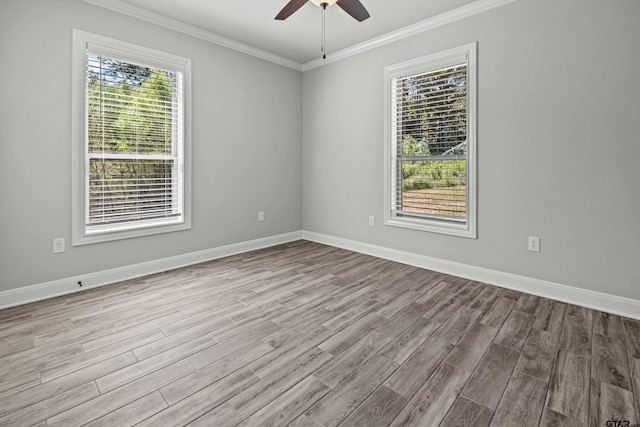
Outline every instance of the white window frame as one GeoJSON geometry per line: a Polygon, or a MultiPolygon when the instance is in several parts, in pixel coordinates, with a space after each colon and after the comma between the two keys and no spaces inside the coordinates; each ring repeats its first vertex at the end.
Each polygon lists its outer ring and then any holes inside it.
{"type": "Polygon", "coordinates": [[[477,162],[476,122],[477,118],[477,42],[469,44],[386,67],[384,71],[385,97],[384,128],[385,136],[384,164],[385,170],[385,202],[384,206],[385,216],[385,225],[476,239],[477,237],[477,180],[476,176],[477,162]],[[422,73],[427,73],[460,63],[461,58],[466,58],[467,65],[467,207],[466,221],[462,222],[444,220],[432,217],[397,215],[393,208],[394,192],[392,180],[393,169],[396,161],[395,142],[395,100],[392,95],[394,79],[422,73]]]}
{"type": "Polygon", "coordinates": [[[191,60],[186,58],[126,42],[74,29],[73,34],[72,71],[72,242],[74,246],[191,229],[191,60]],[[90,156],[88,151],[87,84],[86,76],[87,58],[87,46],[95,47],[103,54],[122,60],[155,68],[172,70],[181,72],[183,79],[183,99],[181,119],[182,134],[179,138],[182,162],[178,165],[180,186],[182,184],[182,215],[174,218],[133,221],[115,225],[87,226],[89,188],[88,190],[88,163],[90,156]]]}

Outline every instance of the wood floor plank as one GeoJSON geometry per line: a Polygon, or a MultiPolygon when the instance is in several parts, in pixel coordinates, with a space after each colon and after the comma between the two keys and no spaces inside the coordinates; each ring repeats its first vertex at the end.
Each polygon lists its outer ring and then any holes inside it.
{"type": "Polygon", "coordinates": [[[272,321],[284,327],[293,327],[302,322],[313,322],[321,324],[335,316],[334,313],[324,308],[327,302],[331,301],[335,295],[331,294],[327,294],[307,304],[301,306],[277,316],[272,317],[272,321]]]}
{"type": "Polygon", "coordinates": [[[333,358],[329,353],[324,352],[316,347],[293,360],[281,369],[274,372],[228,401],[229,405],[234,408],[246,419],[261,408],[265,406],[291,387],[308,376],[333,358]]]}
{"type": "Polygon", "coordinates": [[[516,370],[524,373],[548,383],[552,372],[559,341],[559,337],[543,330],[533,329],[529,334],[517,365],[516,370]]]}
{"type": "Polygon", "coordinates": [[[100,378],[96,382],[101,393],[105,393],[115,389],[162,368],[187,357],[205,348],[212,346],[214,342],[210,337],[206,335],[165,351],[147,359],[145,359],[100,378]]]}
{"type": "MultiPolygon", "coordinates": [[[[236,302],[231,302],[208,310],[204,310],[189,316],[186,316],[180,320],[161,326],[160,329],[168,336],[172,335],[179,332],[192,327],[197,326],[239,309],[243,307],[243,304],[236,302]]],[[[210,307],[210,303],[205,303],[204,307],[210,307]]]]}
{"type": "Polygon", "coordinates": [[[372,427],[387,427],[401,411],[406,404],[408,400],[385,386],[381,386],[372,394],[353,412],[340,425],[340,427],[359,427],[363,426],[372,427]]]}
{"type": "Polygon", "coordinates": [[[571,352],[559,349],[556,359],[554,374],[552,375],[546,405],[553,410],[567,416],[578,420],[582,423],[587,423],[588,419],[590,376],[590,359],[571,352]]]}
{"type": "Polygon", "coordinates": [[[442,297],[448,294],[448,286],[444,279],[444,275],[437,275],[433,282],[436,283],[435,286],[430,286],[415,302],[426,306],[430,308],[436,305],[438,301],[442,300],[442,297]]]}
{"type": "Polygon", "coordinates": [[[344,419],[378,387],[397,367],[395,363],[379,355],[371,359],[342,383],[340,387],[333,390],[301,415],[293,425],[302,422],[313,422],[319,425],[336,425],[344,419]]]}
{"type": "Polygon", "coordinates": [[[539,425],[541,427],[586,427],[587,424],[581,422],[575,419],[568,417],[549,408],[545,406],[542,418],[539,425]]]}
{"type": "Polygon", "coordinates": [[[374,302],[373,298],[371,297],[372,287],[363,281],[358,281],[356,284],[352,285],[347,289],[343,289],[343,291],[336,295],[335,301],[325,306],[326,309],[337,313],[343,313],[356,308],[360,307],[364,304],[370,304],[374,302]]]}
{"type": "Polygon", "coordinates": [[[339,287],[333,284],[336,278],[332,275],[324,275],[316,279],[308,280],[304,282],[304,287],[294,292],[292,296],[279,301],[282,305],[288,308],[293,309],[312,303],[320,298],[324,297],[333,293],[339,289],[339,287]]]}
{"type": "Polygon", "coordinates": [[[638,420],[635,408],[635,402],[633,394],[627,390],[621,388],[604,382],[598,382],[597,386],[593,388],[598,392],[594,394],[598,397],[592,400],[591,416],[590,425],[595,426],[606,425],[606,422],[614,420],[621,421],[627,421],[631,424],[636,424],[638,420]]]}
{"type": "Polygon", "coordinates": [[[633,358],[640,359],[640,321],[625,318],[623,321],[625,332],[626,344],[629,350],[629,357],[633,358]]]}
{"type": "Polygon", "coordinates": [[[498,297],[488,311],[483,316],[480,320],[480,323],[490,327],[496,327],[500,328],[506,320],[511,312],[516,303],[513,299],[505,297],[498,297]]]}
{"type": "Polygon", "coordinates": [[[100,362],[51,381],[44,383],[38,385],[2,398],[2,404],[0,407],[0,416],[19,410],[36,403],[53,397],[74,388],[90,382],[135,363],[136,359],[132,353],[128,352],[110,359],[100,362]]]}
{"type": "Polygon", "coordinates": [[[456,400],[441,424],[444,426],[453,427],[465,427],[469,426],[478,427],[488,427],[493,417],[493,412],[484,407],[461,396],[459,396],[456,400]]]}
{"type": "Polygon", "coordinates": [[[243,334],[262,325],[266,321],[271,320],[272,316],[276,315],[280,311],[273,311],[269,310],[264,312],[264,316],[262,318],[256,315],[255,318],[247,319],[239,322],[231,323],[233,324],[220,328],[208,334],[218,342],[223,342],[237,335],[243,334]]]}
{"type": "Polygon", "coordinates": [[[140,330],[147,329],[149,330],[162,327],[175,321],[180,320],[186,317],[184,313],[170,309],[170,310],[161,312],[161,314],[155,313],[150,313],[146,316],[135,316],[127,319],[116,321],[114,324],[118,330],[123,330],[135,327],[140,330]]]}
{"type": "Polygon", "coordinates": [[[330,320],[321,325],[327,328],[334,330],[340,330],[362,317],[377,310],[382,304],[374,300],[368,299],[357,304],[346,310],[340,312],[330,320]]]}
{"type": "Polygon", "coordinates": [[[58,348],[47,346],[39,347],[6,356],[0,359],[0,382],[9,381],[35,371],[40,371],[44,369],[48,366],[66,362],[70,359],[83,354],[84,352],[81,344],[76,344],[68,347],[58,348]]]}
{"type": "Polygon", "coordinates": [[[482,315],[480,311],[471,309],[467,307],[462,306],[446,321],[434,332],[433,336],[437,338],[449,341],[451,344],[456,345],[466,333],[482,315]]]}
{"type": "Polygon", "coordinates": [[[452,317],[463,305],[463,300],[457,297],[456,290],[454,286],[451,291],[447,293],[438,300],[434,301],[434,305],[431,306],[427,304],[428,310],[423,317],[429,320],[430,323],[442,325],[452,317]]]}
{"type": "Polygon", "coordinates": [[[568,417],[545,406],[540,423],[540,427],[585,427],[587,424],[581,422],[573,418],[568,417]]]}
{"type": "Polygon", "coordinates": [[[404,363],[441,325],[440,323],[435,323],[430,319],[420,318],[414,324],[392,340],[385,348],[382,352],[382,355],[400,364],[404,363]]]}
{"type": "Polygon", "coordinates": [[[281,329],[280,326],[270,321],[268,321],[259,325],[254,329],[245,333],[237,335],[225,341],[220,342],[212,346],[207,347],[190,356],[189,359],[194,366],[199,369],[224,357],[236,351],[281,329]]]}
{"type": "Polygon", "coordinates": [[[292,421],[304,412],[308,408],[329,392],[330,388],[326,386],[312,376],[309,376],[277,398],[247,419],[240,425],[247,427],[251,426],[260,427],[276,427],[286,425],[292,421]]]}
{"type": "Polygon", "coordinates": [[[220,380],[213,383],[186,397],[172,404],[167,408],[142,422],[137,426],[144,427],[171,426],[185,425],[193,421],[206,414],[239,393],[256,383],[259,379],[246,367],[232,373],[220,380]]]}
{"type": "Polygon", "coordinates": [[[593,346],[591,367],[592,371],[591,377],[596,380],[608,383],[632,392],[632,385],[630,367],[627,358],[627,351],[624,340],[613,339],[599,334],[593,333],[593,346]]]}
{"type": "Polygon", "coordinates": [[[593,321],[592,310],[573,305],[569,305],[566,312],[565,319],[561,336],[560,349],[567,351],[586,357],[591,357],[592,341],[591,342],[593,321]]]}
{"type": "Polygon", "coordinates": [[[40,384],[40,373],[37,371],[33,371],[20,376],[0,382],[0,401],[7,398],[7,396],[11,395],[40,384]]]}
{"type": "Polygon", "coordinates": [[[67,358],[62,364],[56,360],[48,363],[41,369],[41,381],[44,382],[50,381],[78,370],[103,361],[127,352],[137,347],[164,337],[161,331],[157,330],[153,330],[142,334],[137,335],[90,352],[82,354],[72,358],[67,358]]]}
{"type": "Polygon", "coordinates": [[[532,315],[535,315],[541,302],[542,302],[542,298],[532,295],[522,294],[518,300],[514,310],[532,315]]]}
{"type": "Polygon", "coordinates": [[[193,367],[184,359],[112,391],[101,395],[90,400],[86,399],[85,403],[73,407],[46,420],[49,426],[80,426],[104,416],[138,399],[159,389],[163,386],[185,376],[194,371],[193,367]]]}
{"type": "Polygon", "coordinates": [[[391,317],[384,324],[377,328],[377,329],[382,335],[393,338],[397,337],[402,332],[414,324],[424,315],[427,310],[425,306],[414,302],[406,306],[391,317]]]}
{"type": "Polygon", "coordinates": [[[438,425],[444,418],[460,393],[470,374],[444,362],[434,373],[432,377],[420,388],[416,394],[402,411],[391,424],[390,427],[403,427],[433,425],[438,425]]]}
{"type": "Polygon", "coordinates": [[[94,382],[89,382],[26,407],[18,411],[13,412],[0,418],[0,425],[15,426],[30,426],[36,423],[47,419],[68,409],[72,410],[82,403],[97,397],[99,393],[94,382]]]}
{"type": "Polygon", "coordinates": [[[632,382],[637,418],[638,416],[638,424],[640,424],[640,321],[624,318],[622,322],[623,326],[625,342],[627,350],[627,355],[632,378],[632,382]]]}
{"type": "Polygon", "coordinates": [[[499,329],[477,323],[474,324],[444,361],[467,372],[472,373],[497,334],[499,329]]]}
{"type": "Polygon", "coordinates": [[[223,426],[235,426],[241,423],[243,420],[242,416],[238,413],[229,405],[225,403],[206,413],[187,425],[190,427],[200,427],[223,426]]]}
{"type": "Polygon", "coordinates": [[[360,367],[376,354],[392,340],[388,337],[386,337],[374,330],[365,336],[338,356],[336,357],[314,373],[314,376],[319,379],[326,385],[332,389],[336,386],[360,367]]]}
{"type": "Polygon", "coordinates": [[[264,314],[281,313],[286,311],[286,308],[274,301],[268,301],[261,303],[255,304],[248,307],[246,306],[235,311],[228,313],[226,316],[234,322],[238,323],[244,320],[260,319],[264,320],[264,314]]]}
{"type": "Polygon", "coordinates": [[[536,319],[533,326],[533,329],[538,330],[542,330],[551,334],[559,337],[562,331],[563,323],[567,305],[566,304],[550,300],[543,300],[538,307],[536,315],[536,319]]]}
{"type": "Polygon", "coordinates": [[[520,353],[512,349],[496,344],[492,344],[484,355],[477,368],[469,380],[461,394],[465,397],[488,408],[493,411],[496,409],[518,360],[520,353]]]}
{"type": "Polygon", "coordinates": [[[624,341],[624,332],[623,319],[619,316],[602,312],[594,312],[593,317],[593,333],[601,335],[620,341],[624,341]]]}
{"type": "Polygon", "coordinates": [[[113,426],[124,427],[128,427],[133,426],[159,412],[167,407],[166,403],[159,392],[156,391],[130,403],[116,410],[85,425],[87,427],[109,427],[113,426]]]}
{"type": "Polygon", "coordinates": [[[330,338],[319,345],[319,348],[335,356],[341,353],[365,335],[380,326],[385,320],[384,318],[375,313],[370,313],[334,335],[330,338]]]}
{"type": "Polygon", "coordinates": [[[493,305],[498,297],[498,289],[493,286],[485,286],[483,290],[477,295],[466,305],[470,308],[477,310],[485,314],[493,305]]]}
{"type": "MultiPolygon", "coordinates": [[[[258,359],[249,365],[252,371],[256,373],[259,377],[264,378],[276,371],[282,369],[293,360],[312,348],[317,346],[331,336],[332,332],[319,325],[318,333],[298,336],[293,340],[258,359]]],[[[317,329],[307,329],[314,332],[317,329]]]]}
{"type": "Polygon", "coordinates": [[[448,341],[437,338],[430,338],[421,345],[400,367],[385,383],[387,387],[406,398],[411,398],[415,393],[433,373],[444,360],[455,346],[448,341]]]}
{"type": "Polygon", "coordinates": [[[59,347],[81,343],[118,332],[117,328],[111,324],[107,324],[92,328],[72,328],[72,327],[36,336],[35,340],[36,346],[42,346],[54,344],[59,347]]]}
{"type": "Polygon", "coordinates": [[[221,316],[183,330],[172,335],[164,337],[132,350],[139,360],[146,359],[166,351],[202,337],[216,330],[228,325],[232,324],[231,320],[223,316],[221,316]]]}
{"type": "Polygon", "coordinates": [[[379,309],[376,313],[377,314],[388,319],[392,317],[408,305],[415,301],[420,295],[418,292],[409,290],[405,292],[397,298],[393,299],[388,303],[379,309]]]}
{"type": "Polygon", "coordinates": [[[1,357],[15,353],[35,347],[35,339],[31,336],[20,336],[16,338],[6,338],[0,339],[0,357],[1,357]]]}
{"type": "Polygon", "coordinates": [[[544,409],[545,397],[547,393],[548,383],[518,371],[510,380],[501,402],[496,411],[491,426],[526,426],[534,427],[538,426],[541,417],[544,409]]]}
{"type": "Polygon", "coordinates": [[[258,340],[241,349],[178,380],[164,387],[160,390],[166,401],[171,405],[193,394],[235,371],[240,369],[259,357],[273,350],[271,347],[258,340]]]}
{"type": "Polygon", "coordinates": [[[509,316],[500,330],[495,340],[497,344],[514,349],[518,351],[522,351],[527,337],[530,330],[533,325],[534,317],[533,315],[518,311],[514,309],[509,316]]]}
{"type": "Polygon", "coordinates": [[[281,348],[293,344],[309,335],[313,336],[322,334],[328,332],[330,333],[325,335],[333,334],[333,331],[329,331],[323,326],[316,323],[318,322],[308,321],[300,323],[294,327],[284,328],[279,331],[271,333],[264,341],[272,347],[275,348],[281,348]]]}
{"type": "Polygon", "coordinates": [[[151,342],[166,337],[159,328],[150,330],[146,329],[141,331],[136,328],[131,328],[95,338],[92,340],[83,342],[82,346],[85,352],[89,353],[93,351],[122,343],[126,343],[131,342],[140,344],[132,347],[135,348],[151,342]]]}
{"type": "Polygon", "coordinates": [[[638,424],[640,424],[640,359],[632,358],[630,361],[631,368],[633,377],[632,377],[636,409],[636,413],[638,418],[638,424]]]}

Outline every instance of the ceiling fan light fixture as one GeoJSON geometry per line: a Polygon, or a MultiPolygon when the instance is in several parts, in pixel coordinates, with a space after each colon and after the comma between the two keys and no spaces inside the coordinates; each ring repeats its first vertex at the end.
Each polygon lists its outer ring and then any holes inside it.
{"type": "Polygon", "coordinates": [[[339,4],[337,5],[348,14],[358,21],[361,22],[369,18],[370,16],[366,9],[359,0],[289,0],[283,9],[275,17],[276,20],[284,20],[300,9],[302,7],[309,1],[322,8],[321,14],[322,18],[321,23],[321,37],[322,41],[321,46],[321,50],[323,53],[323,59],[326,59],[326,44],[325,46],[326,34],[326,8],[335,4],[339,4]]]}
{"type": "Polygon", "coordinates": [[[336,3],[337,3],[338,0],[310,0],[311,2],[320,7],[324,2],[325,4],[326,2],[327,6],[331,6],[336,3]]]}

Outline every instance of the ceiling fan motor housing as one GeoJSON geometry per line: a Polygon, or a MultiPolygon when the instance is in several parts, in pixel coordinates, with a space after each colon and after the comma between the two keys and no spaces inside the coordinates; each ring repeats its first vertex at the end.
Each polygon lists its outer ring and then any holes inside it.
{"type": "Polygon", "coordinates": [[[327,4],[327,8],[329,6],[331,6],[337,2],[339,0],[309,0],[313,3],[318,6],[322,7],[323,4],[327,4]]]}

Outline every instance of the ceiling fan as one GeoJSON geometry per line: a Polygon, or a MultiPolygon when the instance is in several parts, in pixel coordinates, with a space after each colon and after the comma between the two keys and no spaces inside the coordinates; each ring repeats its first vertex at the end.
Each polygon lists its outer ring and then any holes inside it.
{"type": "Polygon", "coordinates": [[[289,2],[280,12],[275,18],[277,20],[285,20],[309,1],[325,9],[330,6],[336,4],[352,17],[360,22],[365,20],[370,17],[370,16],[366,9],[359,0],[290,0],[289,2]]]}
{"type": "Polygon", "coordinates": [[[326,59],[325,26],[325,16],[326,8],[335,4],[336,4],[351,16],[360,22],[364,21],[370,17],[369,13],[359,0],[290,0],[274,19],[279,20],[284,20],[289,17],[309,1],[322,8],[321,36],[322,40],[321,49],[323,53],[323,59],[326,59]]]}

